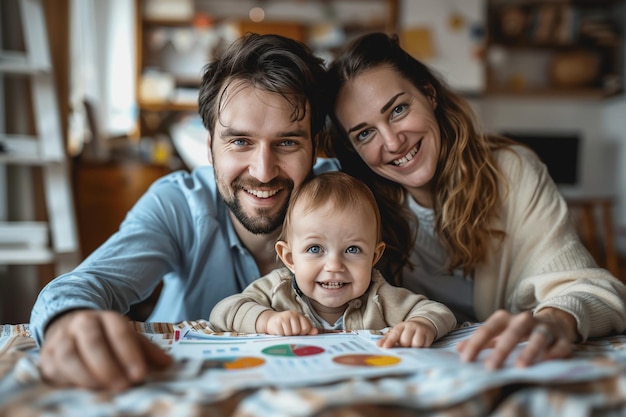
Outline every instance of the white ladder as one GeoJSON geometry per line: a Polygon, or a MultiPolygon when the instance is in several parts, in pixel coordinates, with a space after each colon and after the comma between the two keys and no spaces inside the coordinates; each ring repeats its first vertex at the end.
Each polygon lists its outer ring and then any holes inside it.
{"type": "Polygon", "coordinates": [[[0,76],[15,75],[28,77],[30,86],[33,117],[36,132],[35,136],[0,133],[0,165],[41,166],[45,204],[48,221],[0,221],[0,265],[21,265],[54,264],[56,275],[72,269],[78,263],[79,251],[69,171],[64,146],[47,36],[42,0],[17,0],[22,30],[24,35],[25,52],[9,51],[0,51],[0,76]]]}

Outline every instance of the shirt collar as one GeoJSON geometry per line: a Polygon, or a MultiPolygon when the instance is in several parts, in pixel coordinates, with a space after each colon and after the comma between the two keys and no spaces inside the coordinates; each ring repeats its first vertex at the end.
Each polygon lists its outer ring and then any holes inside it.
{"type": "MultiPolygon", "coordinates": [[[[230,248],[236,248],[240,250],[244,248],[235,230],[232,218],[230,215],[230,211],[227,205],[222,200],[221,204],[224,209],[222,215],[222,220],[226,227],[226,231],[228,243],[230,248]]],[[[221,196],[217,197],[221,199],[221,196]]]]}

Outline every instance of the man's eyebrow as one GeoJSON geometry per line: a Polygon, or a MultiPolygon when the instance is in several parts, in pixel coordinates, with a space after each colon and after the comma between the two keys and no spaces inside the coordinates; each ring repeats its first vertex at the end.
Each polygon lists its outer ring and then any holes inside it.
{"type": "Polygon", "coordinates": [[[238,130],[231,128],[227,128],[220,132],[220,137],[224,138],[225,137],[233,137],[246,136],[250,136],[249,132],[240,130],[238,130]]]}
{"type": "Polygon", "coordinates": [[[285,131],[277,134],[276,136],[279,137],[305,137],[310,136],[309,132],[307,130],[301,129],[297,129],[295,130],[285,131]]]}
{"type": "MultiPolygon", "coordinates": [[[[404,92],[400,92],[392,97],[391,99],[382,106],[380,112],[381,114],[388,110],[394,103],[397,99],[400,96],[404,94],[404,92]]],[[[367,124],[363,123],[360,123],[349,129],[347,132],[349,134],[364,127],[367,124]]]]}
{"type": "MultiPolygon", "coordinates": [[[[231,137],[254,137],[255,135],[249,131],[232,128],[227,128],[220,132],[220,138],[231,137]]],[[[298,137],[306,137],[310,136],[306,130],[302,129],[298,129],[294,130],[290,130],[276,133],[275,137],[283,138],[298,137]]]]}

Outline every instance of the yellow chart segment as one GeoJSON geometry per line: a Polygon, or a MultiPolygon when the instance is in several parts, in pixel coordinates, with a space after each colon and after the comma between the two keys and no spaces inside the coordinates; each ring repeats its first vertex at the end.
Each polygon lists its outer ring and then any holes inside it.
{"type": "Polygon", "coordinates": [[[208,359],[204,360],[203,365],[202,364],[203,369],[215,369],[234,370],[238,370],[252,368],[262,365],[266,362],[264,359],[257,357],[253,357],[227,357],[208,359]]]}
{"type": "Polygon", "coordinates": [[[339,364],[351,366],[374,367],[392,366],[402,362],[400,358],[394,356],[363,354],[350,354],[348,355],[344,355],[338,356],[333,359],[334,362],[339,364]]]}
{"type": "Polygon", "coordinates": [[[261,365],[265,363],[264,359],[253,357],[242,357],[230,362],[224,362],[224,369],[243,369],[256,367],[261,365]]]}
{"type": "Polygon", "coordinates": [[[394,365],[400,362],[400,359],[396,357],[388,356],[373,356],[367,359],[366,358],[366,363],[373,366],[387,366],[394,365]]]}

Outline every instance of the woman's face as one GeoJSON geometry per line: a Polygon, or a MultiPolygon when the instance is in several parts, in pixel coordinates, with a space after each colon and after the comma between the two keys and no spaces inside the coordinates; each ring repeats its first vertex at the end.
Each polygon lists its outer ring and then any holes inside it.
{"type": "Polygon", "coordinates": [[[424,96],[411,82],[404,78],[395,70],[387,66],[381,66],[366,71],[346,83],[339,92],[336,103],[336,113],[339,121],[347,133],[353,146],[367,165],[378,174],[405,187],[421,206],[432,207],[430,184],[434,175],[440,149],[440,130],[434,114],[437,98],[424,96]]]}

